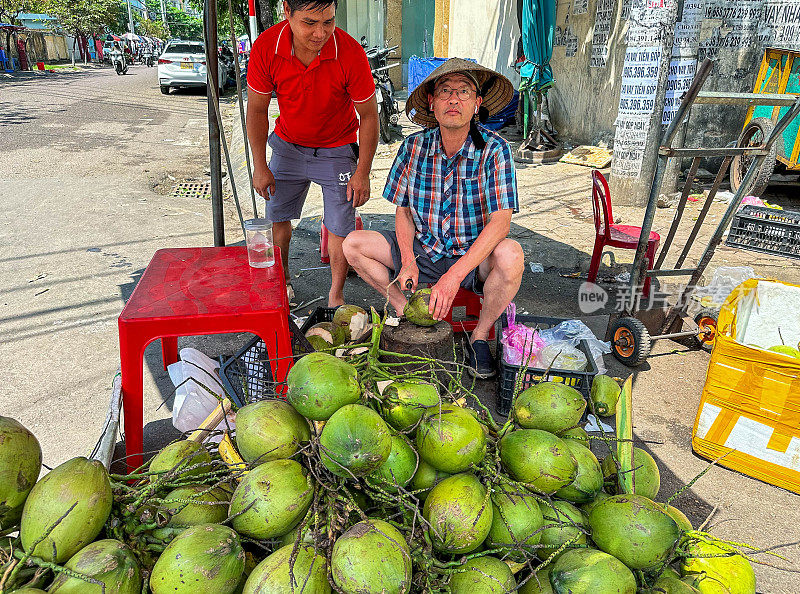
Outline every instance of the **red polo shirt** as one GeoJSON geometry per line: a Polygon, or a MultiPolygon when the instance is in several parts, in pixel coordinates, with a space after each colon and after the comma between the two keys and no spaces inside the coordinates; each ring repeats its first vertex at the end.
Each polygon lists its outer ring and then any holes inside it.
{"type": "Polygon", "coordinates": [[[307,68],[293,53],[292,42],[293,36],[288,21],[283,21],[263,32],[252,46],[247,76],[248,89],[254,93],[269,94],[274,90],[277,96],[280,112],[274,131],[285,141],[307,147],[331,148],[356,142],[359,124],[354,104],[367,101],[373,97],[375,89],[370,67],[364,50],[357,41],[338,27],[307,68]]]}

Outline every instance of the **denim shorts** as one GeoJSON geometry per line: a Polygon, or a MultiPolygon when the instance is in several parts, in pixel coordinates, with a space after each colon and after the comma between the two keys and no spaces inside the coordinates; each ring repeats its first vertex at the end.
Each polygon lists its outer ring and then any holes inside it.
{"type": "MultiPolygon", "coordinates": [[[[461,257],[443,257],[434,262],[428,254],[419,240],[415,236],[413,244],[413,252],[416,257],[416,263],[419,270],[419,276],[418,283],[436,283],[461,257]]],[[[399,245],[394,231],[381,230],[379,231],[390,245],[394,269],[390,273],[391,279],[395,278],[402,268],[402,262],[399,245]]],[[[483,295],[483,283],[478,276],[478,267],[469,272],[462,281],[460,286],[479,295],[483,295]]],[[[401,286],[401,290],[406,289],[401,286]]]]}
{"type": "Polygon", "coordinates": [[[269,135],[268,143],[272,150],[269,166],[275,178],[276,193],[267,202],[267,217],[273,222],[282,222],[300,218],[311,181],[322,186],[324,211],[323,222],[328,231],[342,238],[355,229],[355,209],[352,202],[347,200],[346,192],[347,184],[356,167],[357,162],[356,147],[350,144],[332,148],[310,148],[289,143],[274,133],[269,135]]]}

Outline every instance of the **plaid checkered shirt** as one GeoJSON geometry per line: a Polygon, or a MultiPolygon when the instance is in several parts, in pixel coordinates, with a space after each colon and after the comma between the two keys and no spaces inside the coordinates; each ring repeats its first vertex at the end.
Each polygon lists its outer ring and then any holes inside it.
{"type": "Polygon", "coordinates": [[[499,210],[509,209],[518,213],[518,199],[516,177],[510,148],[504,139],[494,132],[478,126],[487,144],[480,152],[475,148],[472,138],[468,136],[461,150],[451,158],[447,158],[442,147],[439,126],[412,134],[407,137],[399,149],[389,173],[383,194],[384,198],[400,207],[410,207],[416,229],[416,236],[433,261],[446,257],[458,257],[464,255],[488,222],[491,214],[499,210]]]}

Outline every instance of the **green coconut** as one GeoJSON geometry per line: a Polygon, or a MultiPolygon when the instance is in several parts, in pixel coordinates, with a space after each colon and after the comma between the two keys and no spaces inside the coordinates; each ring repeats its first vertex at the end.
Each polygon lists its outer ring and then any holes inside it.
{"type": "Polygon", "coordinates": [[[800,351],[796,348],[786,345],[777,345],[767,348],[768,351],[774,352],[794,358],[800,359],[800,351]]]}
{"type": "MultiPolygon", "coordinates": [[[[149,467],[150,472],[157,473],[174,473],[174,477],[186,478],[199,476],[212,471],[212,460],[210,455],[203,444],[188,440],[179,440],[168,445],[152,458],[149,467]]],[[[155,475],[151,480],[156,480],[155,475]]]]}
{"type": "Polygon", "coordinates": [[[600,491],[595,495],[594,499],[579,506],[583,513],[588,516],[592,508],[604,500],[612,496],[604,491],[600,491]]]}
{"type": "Polygon", "coordinates": [[[499,444],[501,459],[505,468],[513,478],[526,484],[537,491],[546,494],[551,494],[573,482],[578,474],[578,465],[564,441],[551,433],[535,429],[523,429],[508,433],[502,437],[499,444]]]}
{"type": "Polygon", "coordinates": [[[243,459],[253,464],[259,464],[276,459],[285,459],[294,456],[303,444],[310,440],[310,431],[308,423],[289,403],[281,400],[263,400],[243,407],[236,413],[236,446],[243,459]]]}
{"type": "Polygon", "coordinates": [[[685,532],[693,530],[692,524],[688,517],[680,510],[672,505],[662,504],[663,508],[677,524],[681,530],[685,532]]]}
{"type": "Polygon", "coordinates": [[[339,589],[346,594],[378,593],[387,594],[405,594],[411,590],[412,560],[409,548],[403,536],[396,528],[384,521],[375,518],[357,523],[338,538],[334,544],[331,556],[331,574],[334,582],[339,589]]]}
{"type": "Polygon", "coordinates": [[[486,434],[481,424],[467,409],[450,404],[443,404],[430,410],[423,418],[417,430],[416,442],[418,454],[430,465],[439,470],[453,474],[467,470],[474,464],[481,463],[486,453],[486,434]]]}
{"type": "Polygon", "coordinates": [[[670,568],[666,568],[664,571],[653,584],[651,588],[643,590],[641,594],[700,594],[700,590],[680,579],[679,574],[670,568]]]}
{"type": "Polygon", "coordinates": [[[97,537],[110,514],[112,503],[112,490],[108,474],[102,463],[78,457],[57,466],[34,485],[25,503],[21,519],[20,534],[23,548],[35,556],[58,563],[64,562],[97,537]],[[47,537],[41,538],[55,525],[47,537]]]}
{"type": "Polygon", "coordinates": [[[133,552],[128,546],[117,540],[107,539],[93,542],[74,554],[65,565],[66,568],[87,576],[104,584],[105,588],[98,584],[90,583],[75,577],[70,577],[64,573],[57,573],[55,579],[49,589],[50,594],[142,594],[142,577],[139,565],[133,552]]]}
{"type": "Polygon", "coordinates": [[[410,483],[410,489],[413,491],[419,491],[416,495],[420,500],[424,501],[432,488],[442,480],[452,475],[448,473],[438,470],[430,465],[420,458],[417,470],[410,483]]]}
{"type": "Polygon", "coordinates": [[[437,322],[429,311],[429,307],[431,291],[431,288],[424,288],[416,291],[409,299],[404,309],[403,313],[406,318],[414,324],[420,326],[434,326],[437,322]]]}
{"type": "Polygon", "coordinates": [[[361,389],[355,367],[328,353],[315,352],[304,356],[297,361],[288,373],[286,379],[288,401],[300,414],[308,419],[320,421],[329,419],[333,413],[344,405],[358,402],[361,397],[361,389]]]}
{"type": "Polygon", "coordinates": [[[378,469],[388,459],[392,446],[392,440],[390,430],[378,413],[364,405],[350,404],[344,406],[335,412],[326,423],[321,433],[319,443],[322,463],[333,473],[339,476],[365,476],[378,469]]]}
{"type": "Polygon", "coordinates": [[[9,417],[0,416],[0,532],[18,524],[22,514],[24,504],[27,497],[37,480],[41,469],[42,455],[40,444],[34,435],[19,422],[9,417]]]}
{"type": "Polygon", "coordinates": [[[12,594],[47,594],[47,592],[43,590],[37,588],[29,587],[25,587],[25,588],[14,590],[12,594]]]}
{"type": "Polygon", "coordinates": [[[590,391],[590,398],[594,406],[594,411],[601,416],[611,416],[616,414],[616,410],[617,404],[621,390],[620,384],[612,377],[602,374],[598,374],[593,379],[590,391]]]}
{"type": "Polygon", "coordinates": [[[719,541],[713,540],[706,541],[694,539],[690,539],[686,547],[688,556],[683,559],[680,567],[681,575],[691,578],[692,585],[698,589],[702,594],[754,594],[756,590],[756,581],[752,564],[734,548],[719,541]]]}
{"type": "Polygon", "coordinates": [[[391,439],[391,449],[388,457],[382,465],[368,477],[368,482],[378,485],[382,489],[391,493],[397,493],[400,487],[406,487],[416,472],[419,458],[416,452],[406,437],[400,434],[392,434],[391,439]]]}
{"type": "Polygon", "coordinates": [[[330,594],[331,590],[327,575],[327,563],[325,557],[321,554],[311,545],[302,545],[298,547],[291,570],[290,565],[294,545],[290,544],[279,549],[267,557],[252,570],[242,590],[242,594],[330,594]]]}
{"type": "Polygon", "coordinates": [[[630,568],[644,570],[653,568],[666,561],[681,533],[680,529],[674,520],[664,510],[660,505],[643,496],[635,494],[626,495],[614,495],[594,506],[589,515],[589,522],[592,532],[592,539],[601,550],[618,558],[630,568]]]}
{"type": "Polygon", "coordinates": [[[328,349],[343,344],[345,341],[344,329],[338,326],[334,326],[333,322],[321,322],[312,326],[305,334],[306,339],[311,343],[312,347],[316,350],[328,349]]]}
{"type": "Polygon", "coordinates": [[[537,499],[530,492],[520,491],[509,485],[502,485],[497,486],[491,497],[493,509],[492,524],[485,543],[488,548],[510,548],[509,557],[517,561],[522,561],[528,552],[535,551],[535,546],[540,542],[543,519],[537,499]]]}
{"type": "Polygon", "coordinates": [[[636,580],[631,570],[615,557],[601,551],[590,549],[569,549],[557,558],[550,572],[550,578],[554,591],[558,593],[581,594],[613,593],[626,594],[636,594],[637,590],[636,580]]]}
{"type": "Polygon", "coordinates": [[[577,441],[589,448],[590,439],[587,431],[582,426],[576,426],[561,432],[557,435],[563,440],[572,440],[577,441]]]}
{"type": "MultiPolygon", "coordinates": [[[[660,489],[660,472],[654,459],[647,451],[634,446],[633,465],[634,492],[650,499],[655,499],[660,489]]],[[[618,486],[617,467],[614,459],[610,454],[602,460],[602,469],[605,480],[605,489],[614,495],[618,492],[618,486]]]]}
{"type": "Polygon", "coordinates": [[[570,545],[585,545],[587,541],[588,524],[586,518],[579,509],[569,502],[558,500],[552,500],[551,502],[539,501],[539,504],[543,519],[543,527],[540,540],[540,547],[537,551],[537,556],[543,560],[548,558],[566,543],[570,545]]]}
{"type": "Polygon", "coordinates": [[[568,439],[562,441],[577,463],[577,473],[574,480],[568,485],[563,487],[556,492],[556,496],[574,503],[586,503],[592,501],[603,488],[603,474],[600,463],[592,452],[584,445],[578,441],[568,439]]]}
{"type": "Polygon", "coordinates": [[[481,556],[467,561],[458,569],[462,570],[452,575],[449,585],[451,594],[472,594],[476,593],[487,594],[494,593],[503,594],[515,591],[517,584],[508,564],[492,556],[481,556]]]}
{"type": "Polygon", "coordinates": [[[239,585],[245,568],[245,555],[237,533],[229,527],[216,524],[201,524],[187,529],[172,540],[167,546],[154,565],[149,581],[152,594],[194,594],[201,591],[217,594],[233,594],[239,585]]]}
{"type": "Polygon", "coordinates": [[[386,387],[383,392],[382,413],[387,422],[399,431],[407,431],[416,426],[428,408],[439,405],[440,400],[436,387],[428,383],[405,382],[393,382],[386,387]]]}
{"type": "Polygon", "coordinates": [[[231,494],[225,489],[218,487],[211,488],[206,485],[187,485],[173,490],[165,496],[161,507],[169,517],[168,526],[184,528],[200,524],[224,522],[227,517],[231,494]]]}
{"type": "Polygon", "coordinates": [[[519,394],[514,404],[514,416],[520,426],[527,429],[538,429],[551,432],[556,434],[578,425],[587,405],[585,398],[575,389],[562,383],[550,382],[541,382],[526,389],[519,394]]]}
{"type": "Polygon", "coordinates": [[[295,460],[274,460],[260,465],[251,470],[244,476],[234,492],[228,514],[233,517],[232,526],[240,534],[259,539],[275,538],[286,534],[302,520],[311,504],[313,497],[312,482],[306,470],[295,460]]]}
{"type": "Polygon", "coordinates": [[[367,327],[369,321],[367,313],[364,309],[358,306],[346,304],[338,307],[335,311],[332,322],[336,336],[341,336],[341,341],[335,344],[340,344],[353,340],[359,339],[364,333],[367,327]]]}
{"type": "Polygon", "coordinates": [[[450,554],[464,554],[476,550],[486,538],[492,526],[493,509],[486,489],[473,474],[463,473],[441,480],[428,494],[423,509],[423,517],[431,524],[430,534],[434,549],[450,554]]]}
{"type": "Polygon", "coordinates": [[[552,566],[551,564],[546,567],[542,568],[541,567],[534,573],[517,590],[518,594],[554,594],[554,591],[550,582],[550,570],[552,566]]]}

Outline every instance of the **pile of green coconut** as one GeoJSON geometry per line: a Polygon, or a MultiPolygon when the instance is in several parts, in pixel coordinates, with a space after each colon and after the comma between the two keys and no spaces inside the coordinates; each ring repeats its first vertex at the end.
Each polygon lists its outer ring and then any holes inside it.
{"type": "Polygon", "coordinates": [[[432,360],[427,371],[401,372],[394,352],[390,364],[379,340],[383,322],[373,311],[370,334],[359,353],[339,357],[320,351],[298,358],[275,398],[251,403],[237,410],[235,429],[227,432],[219,445],[183,440],[170,444],[130,474],[110,474],[99,462],[74,457],[41,477],[41,449],[33,434],[12,418],[0,419],[0,592],[72,594],[208,593],[471,593],[707,593],[754,594],[756,577],[745,550],[695,529],[683,513],[660,498],[659,470],[647,451],[635,448],[633,492],[624,492],[611,437],[593,440],[581,426],[588,406],[612,414],[620,386],[610,378],[598,376],[592,399],[563,384],[543,382],[517,393],[509,420],[501,425],[474,397],[458,363],[444,368],[451,381],[442,384],[442,367],[432,360]]]}

